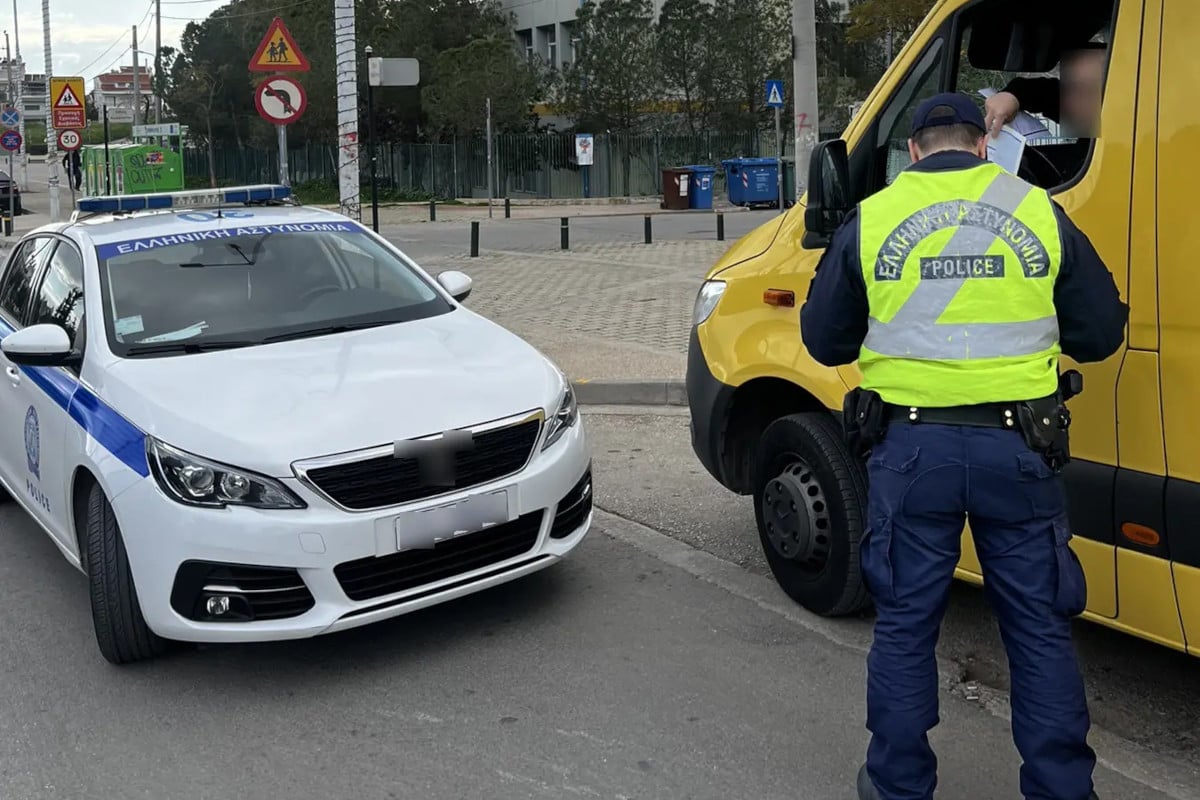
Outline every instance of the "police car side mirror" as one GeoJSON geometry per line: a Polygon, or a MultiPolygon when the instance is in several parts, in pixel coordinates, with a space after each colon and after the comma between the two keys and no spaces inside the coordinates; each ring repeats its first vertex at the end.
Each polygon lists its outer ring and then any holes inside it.
{"type": "Polygon", "coordinates": [[[473,283],[471,278],[461,271],[451,270],[437,274],[437,281],[456,301],[461,302],[465,301],[472,291],[473,283]]]}
{"type": "Polygon", "coordinates": [[[805,215],[805,232],[801,245],[807,249],[827,248],[834,233],[841,224],[851,206],[849,198],[849,174],[847,148],[845,140],[837,139],[818,143],[811,154],[807,190],[808,194],[805,215]]]}
{"type": "Polygon", "coordinates": [[[80,360],[80,354],[72,348],[69,336],[65,329],[56,324],[38,324],[21,329],[4,338],[0,344],[0,349],[11,363],[28,366],[76,366],[80,360]]]}

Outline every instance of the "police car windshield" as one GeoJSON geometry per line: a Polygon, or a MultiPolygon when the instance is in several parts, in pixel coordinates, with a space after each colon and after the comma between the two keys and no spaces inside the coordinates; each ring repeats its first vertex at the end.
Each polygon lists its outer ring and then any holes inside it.
{"type": "Polygon", "coordinates": [[[252,228],[229,228],[151,237],[98,246],[109,345],[117,355],[129,357],[182,354],[338,333],[354,329],[407,322],[449,312],[454,307],[405,261],[352,224],[334,223],[263,225],[252,228]]]}

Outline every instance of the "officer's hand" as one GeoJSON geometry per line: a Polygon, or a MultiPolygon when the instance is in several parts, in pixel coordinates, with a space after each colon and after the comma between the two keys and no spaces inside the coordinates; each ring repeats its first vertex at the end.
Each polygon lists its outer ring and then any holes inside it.
{"type": "Polygon", "coordinates": [[[998,92],[987,99],[985,103],[985,122],[989,133],[993,136],[998,135],[1002,127],[1012,121],[1020,109],[1020,104],[1016,96],[1009,92],[998,92]]]}

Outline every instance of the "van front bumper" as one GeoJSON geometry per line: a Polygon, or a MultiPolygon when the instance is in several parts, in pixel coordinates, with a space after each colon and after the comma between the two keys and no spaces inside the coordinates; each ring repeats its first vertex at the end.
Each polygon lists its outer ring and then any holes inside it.
{"type": "Polygon", "coordinates": [[[686,388],[691,419],[690,427],[693,450],[707,471],[722,485],[729,486],[723,471],[721,457],[723,442],[735,388],[718,380],[711,372],[701,346],[697,328],[693,327],[690,334],[686,378],[686,388]]]}

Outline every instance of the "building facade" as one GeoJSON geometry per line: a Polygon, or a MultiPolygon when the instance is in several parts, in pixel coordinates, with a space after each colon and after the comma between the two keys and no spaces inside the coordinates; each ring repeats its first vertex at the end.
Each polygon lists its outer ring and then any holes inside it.
{"type": "Polygon", "coordinates": [[[48,101],[47,96],[47,80],[45,74],[26,73],[24,61],[15,58],[10,62],[6,59],[0,58],[0,97],[4,105],[17,105],[17,84],[20,83],[21,110],[26,121],[44,121],[47,116],[48,101]],[[10,92],[10,78],[12,82],[12,89],[10,92]]]}
{"type": "MultiPolygon", "coordinates": [[[[548,65],[556,69],[567,68],[574,60],[575,45],[574,28],[578,8],[583,4],[583,0],[501,0],[501,6],[515,17],[514,30],[518,45],[529,57],[538,56],[548,65]]],[[[656,19],[661,10],[663,0],[652,0],[653,10],[656,19]]]]}
{"type": "Polygon", "coordinates": [[[134,85],[134,68],[130,66],[123,66],[118,69],[98,76],[93,81],[93,88],[88,99],[99,115],[107,105],[109,122],[129,123],[133,121],[135,96],[140,103],[139,120],[144,122],[147,118],[147,109],[153,109],[155,103],[152,70],[143,66],[137,69],[137,82],[141,91],[136,91],[134,85]]]}

